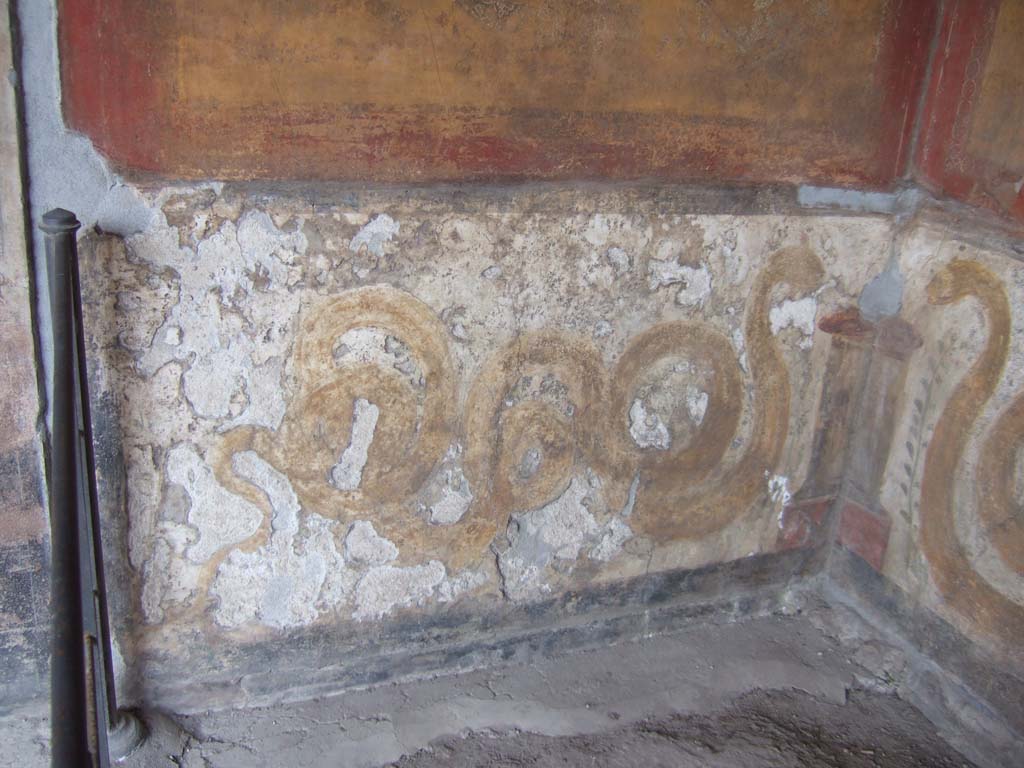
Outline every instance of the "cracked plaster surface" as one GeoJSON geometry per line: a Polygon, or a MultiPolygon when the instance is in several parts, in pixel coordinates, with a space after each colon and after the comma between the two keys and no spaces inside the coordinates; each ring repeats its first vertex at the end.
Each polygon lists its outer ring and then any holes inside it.
{"type": "MultiPolygon", "coordinates": [[[[354,522],[374,523],[373,516],[345,509],[300,508],[298,530],[283,524],[289,507],[268,470],[257,483],[272,509],[264,544],[256,532],[263,514],[247,499],[213,487],[190,493],[187,514],[201,521],[204,507],[218,517],[199,526],[171,515],[166,487],[188,449],[191,472],[201,481],[212,476],[203,458],[223,433],[240,426],[277,430],[294,395],[293,348],[304,309],[352,287],[384,283],[411,293],[430,307],[447,329],[459,389],[457,411],[478,369],[516,333],[553,328],[587,337],[611,366],[631,339],[655,323],[679,319],[710,324],[728,337],[745,367],[744,303],[760,254],[809,240],[829,267],[831,285],[808,302],[782,302],[777,324],[798,392],[811,393],[819,380],[825,348],[804,348],[806,318],[836,308],[871,277],[873,267],[837,258],[846,247],[881,254],[888,230],[884,221],[861,217],[854,224],[838,218],[700,216],[470,211],[459,216],[415,203],[370,205],[358,211],[339,204],[310,209],[284,198],[256,200],[213,186],[148,192],[154,222],[126,240],[125,272],[86,276],[116,299],[105,326],[121,340],[118,357],[100,356],[124,392],[131,561],[141,572],[146,619],[159,623],[203,597],[202,568],[216,552],[222,559],[212,596],[221,626],[295,626],[332,617],[373,621],[396,610],[418,609],[498,587],[528,599],[572,580],[576,562],[612,563],[623,577],[653,567],[694,566],[764,548],[769,534],[762,528],[732,528],[698,547],[663,543],[652,562],[647,544],[633,552],[627,513],[610,510],[585,474],[566,479],[566,495],[533,512],[509,510],[526,532],[518,550],[453,574],[443,558],[402,551],[400,561],[360,562],[346,553],[354,522]],[[525,558],[527,539],[550,554],[525,558]],[[519,556],[524,579],[508,579],[519,556]],[[348,574],[328,589],[330,571],[348,574]],[[197,507],[193,494],[220,502],[197,507]],[[792,325],[799,331],[794,341],[781,331],[792,325]]],[[[703,422],[711,389],[691,374],[672,374],[630,401],[632,411],[621,415],[623,427],[651,452],[686,443],[703,422]]],[[[466,436],[457,436],[410,503],[410,515],[437,529],[466,524],[483,498],[464,470],[466,436]]],[[[353,363],[391,369],[422,398],[427,392],[422,362],[406,340],[370,322],[340,336],[332,352],[339,366],[353,363]]],[[[334,437],[341,487],[356,488],[389,405],[367,397],[354,403],[353,431],[334,437]]],[[[558,371],[527,369],[500,401],[504,410],[532,400],[547,403],[568,419],[580,418],[558,371]]],[[[793,446],[780,473],[798,479],[805,459],[798,448],[813,423],[806,411],[792,415],[793,446]]],[[[527,482],[545,467],[546,453],[525,451],[516,482],[527,482]]],[[[740,447],[749,436],[748,402],[735,442],[740,447]]]]}

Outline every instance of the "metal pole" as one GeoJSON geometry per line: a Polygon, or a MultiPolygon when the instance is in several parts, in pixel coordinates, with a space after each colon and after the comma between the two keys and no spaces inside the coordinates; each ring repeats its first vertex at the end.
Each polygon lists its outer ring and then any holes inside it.
{"type": "Polygon", "coordinates": [[[41,228],[44,233],[53,326],[53,384],[50,477],[49,488],[52,561],[51,574],[52,651],[51,656],[51,765],[55,768],[86,768],[91,762],[88,749],[84,635],[83,630],[80,546],[78,527],[78,487],[75,457],[78,438],[75,411],[76,392],[74,362],[76,352],[73,328],[72,261],[76,232],[81,226],[73,213],[56,208],[43,216],[41,228]]]}
{"type": "Polygon", "coordinates": [[[107,605],[95,463],[93,430],[91,418],[85,338],[77,247],[73,243],[71,257],[71,294],[73,307],[74,335],[76,341],[78,390],[77,406],[80,454],[79,473],[84,484],[84,494],[88,509],[86,522],[92,547],[93,589],[102,656],[103,680],[105,686],[108,722],[112,724],[118,720],[118,712],[110,641],[111,637],[107,605]]]}

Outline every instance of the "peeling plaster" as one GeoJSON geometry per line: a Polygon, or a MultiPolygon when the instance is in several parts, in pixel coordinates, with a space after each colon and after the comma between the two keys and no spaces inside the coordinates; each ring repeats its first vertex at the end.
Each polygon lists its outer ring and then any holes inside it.
{"type": "Polygon", "coordinates": [[[793,327],[801,333],[803,337],[800,342],[800,349],[809,349],[812,343],[812,337],[814,333],[817,308],[817,300],[813,297],[805,297],[795,300],[787,300],[770,310],[770,322],[772,335],[777,335],[783,330],[789,327],[793,327]]]}
{"type": "Polygon", "coordinates": [[[738,354],[738,361],[742,370],[749,373],[748,366],[748,360],[746,352],[746,344],[744,335],[742,329],[737,327],[732,330],[731,337],[734,346],[738,354]]]}
{"type": "Polygon", "coordinates": [[[340,490],[349,491],[357,489],[361,483],[363,470],[367,461],[369,448],[372,443],[380,411],[377,406],[362,398],[357,398],[354,404],[351,434],[351,441],[340,457],[339,461],[332,469],[330,475],[331,484],[340,490]]]}
{"type": "Polygon", "coordinates": [[[687,387],[686,396],[686,402],[687,410],[694,424],[699,426],[703,421],[706,414],[709,398],[709,394],[691,385],[687,387]]]}
{"type": "Polygon", "coordinates": [[[141,570],[143,577],[141,600],[143,618],[146,623],[153,624],[163,621],[166,617],[165,608],[173,604],[182,604],[188,602],[198,590],[201,568],[188,560],[183,553],[194,539],[194,532],[185,526],[162,524],[157,538],[141,570]]]}
{"type": "Polygon", "coordinates": [[[354,253],[358,253],[362,247],[378,258],[384,255],[385,245],[398,235],[400,228],[399,224],[387,214],[380,214],[367,223],[352,239],[349,244],[349,249],[354,253]]]}
{"type": "Polygon", "coordinates": [[[356,578],[337,549],[334,536],[338,524],[313,513],[303,515],[304,534],[300,533],[300,505],[291,484],[286,477],[253,452],[247,451],[233,456],[232,466],[238,474],[261,489],[266,495],[273,511],[270,542],[251,553],[235,549],[220,565],[210,591],[218,603],[214,613],[215,621],[222,626],[233,629],[252,619],[276,629],[312,624],[324,611],[338,607],[350,596],[356,578]]]}
{"type": "Polygon", "coordinates": [[[632,268],[632,259],[628,253],[622,248],[617,246],[612,246],[606,252],[605,257],[614,269],[616,276],[622,276],[632,268]]]}
{"type": "Polygon", "coordinates": [[[543,572],[553,559],[575,560],[587,541],[598,534],[599,525],[583,502],[590,492],[589,484],[581,477],[574,477],[565,492],[552,502],[536,510],[513,515],[508,528],[509,549],[499,555],[498,562],[505,594],[512,599],[523,599],[539,591],[548,591],[543,581],[543,572]]]}
{"type": "Polygon", "coordinates": [[[454,524],[462,518],[469,508],[473,499],[473,495],[469,488],[468,482],[459,468],[444,470],[445,481],[442,487],[442,494],[441,499],[428,507],[429,521],[433,524],[454,524]]]}
{"type": "Polygon", "coordinates": [[[393,369],[401,373],[412,386],[420,389],[425,385],[421,368],[406,346],[401,340],[381,329],[367,326],[354,328],[343,334],[334,344],[333,355],[336,363],[340,366],[355,363],[374,365],[393,369]]]}
{"type": "Polygon", "coordinates": [[[659,450],[666,450],[670,448],[672,442],[670,433],[668,428],[656,413],[648,412],[642,399],[635,399],[630,407],[629,416],[629,428],[632,439],[640,448],[653,448],[659,450]]]}
{"type": "Polygon", "coordinates": [[[351,561],[367,565],[382,565],[398,558],[399,550],[390,540],[378,535],[372,523],[368,521],[361,520],[353,523],[345,538],[344,547],[345,557],[351,561]]]}
{"type": "Polygon", "coordinates": [[[507,548],[498,552],[498,565],[504,594],[511,600],[524,600],[551,590],[544,576],[551,565],[566,573],[585,550],[591,559],[606,562],[621,554],[624,543],[633,537],[633,532],[624,520],[631,514],[639,482],[639,475],[634,479],[626,505],[619,515],[614,515],[602,525],[591,510],[602,506],[599,495],[601,484],[597,475],[588,470],[584,474],[574,476],[566,490],[556,499],[538,509],[513,515],[506,532],[507,548]]]}
{"type": "Polygon", "coordinates": [[[218,231],[201,242],[195,251],[180,246],[176,230],[164,224],[127,239],[128,249],[159,269],[170,268],[177,277],[177,299],[135,365],[146,378],[173,360],[188,366],[181,380],[185,397],[197,416],[209,420],[230,419],[220,427],[223,431],[243,424],[277,429],[285,413],[282,361],[287,352],[291,328],[298,311],[298,296],[280,292],[298,278],[295,258],[305,252],[307,238],[299,233],[285,233],[277,229],[265,212],[249,212],[237,224],[226,220],[218,231]]]}
{"type": "Polygon", "coordinates": [[[652,292],[662,287],[682,282],[684,278],[684,269],[692,269],[683,266],[673,259],[651,259],[648,263],[648,287],[652,292]]]}
{"type": "MultiPolygon", "coordinates": [[[[203,457],[214,435],[242,425],[278,430],[291,396],[286,370],[300,307],[312,290],[342,290],[336,262],[311,248],[305,227],[288,224],[291,214],[237,210],[228,217],[197,213],[186,227],[171,226],[159,205],[169,192],[150,200],[115,177],[88,142],[67,132],[60,118],[51,4],[21,2],[18,13],[25,36],[26,113],[33,130],[29,146],[33,216],[58,204],[76,211],[87,227],[95,222],[128,238],[128,262],[148,270],[154,296],[126,296],[118,311],[139,320],[119,338],[132,363],[114,373],[128,380],[124,408],[131,564],[143,574],[142,605],[146,622],[162,621],[171,605],[188,603],[198,592],[203,568],[224,548],[246,541],[220,564],[212,589],[215,621],[228,628],[253,620],[279,629],[307,624],[355,599],[355,619],[367,621],[436,596],[443,603],[486,583],[487,575],[469,570],[449,578],[439,559],[402,569],[388,564],[399,555],[396,545],[377,534],[370,519],[353,523],[344,540],[345,557],[338,551],[339,525],[301,507],[289,479],[251,450],[232,457],[234,473],[263,490],[272,511],[268,541],[254,550],[264,511],[219,485],[203,457]],[[185,493],[181,519],[158,516],[173,506],[166,497],[185,493]],[[303,270],[321,259],[319,287],[303,270]]],[[[611,360],[630,336],[661,320],[688,317],[688,309],[712,306],[712,288],[735,303],[729,287],[742,285],[758,244],[788,237],[782,224],[749,223],[732,216],[707,217],[716,236],[703,241],[710,264],[682,266],[683,241],[663,241],[647,264],[649,290],[685,282],[661,317],[647,303],[600,291],[644,282],[643,274],[620,279],[645,258],[654,226],[670,231],[669,216],[634,226],[626,216],[585,214],[554,223],[524,216],[509,239],[518,258],[504,265],[470,260],[481,242],[499,242],[492,221],[468,216],[435,228],[448,235],[443,247],[466,262],[425,273],[396,271],[386,277],[435,306],[463,306],[465,313],[445,320],[457,344],[456,363],[465,372],[502,340],[500,329],[560,326],[591,332],[605,358],[611,360]],[[576,286],[580,275],[565,276],[547,256],[569,243],[590,256],[601,270],[587,299],[552,308],[548,299],[576,286]],[[496,296],[480,302],[475,274],[490,282],[482,287],[496,296]],[[513,284],[512,298],[496,293],[513,284]]],[[[602,561],[615,557],[632,534],[624,520],[632,511],[641,477],[635,476],[625,508],[605,521],[596,500],[601,485],[574,477],[562,496],[534,511],[514,513],[499,566],[509,596],[550,589],[544,574],[556,560],[569,567],[583,553],[602,561]]],[[[322,248],[380,257],[400,242],[400,225],[389,215],[347,211],[330,215],[356,228],[325,236],[322,248]]],[[[444,526],[460,521],[474,499],[457,457],[436,473],[438,497],[418,496],[429,522],[444,526]]],[[[376,404],[357,400],[350,442],[330,476],[338,488],[358,488],[379,415],[376,404]]],[[[630,409],[630,432],[640,447],[669,448],[672,438],[664,421],[637,399],[630,409]]],[[[808,347],[814,330],[815,298],[783,303],[771,311],[772,333],[795,327],[808,347]]],[[[892,210],[892,199],[803,188],[801,202],[892,210]]],[[[364,362],[387,363],[424,386],[414,359],[386,337],[364,362]]],[[[841,241],[844,227],[871,245],[885,227],[858,219],[855,226],[822,218],[813,224],[841,241]]],[[[701,424],[709,404],[706,391],[688,387],[683,400],[691,419],[701,424]]],[[[789,499],[788,476],[766,476],[772,502],[784,505],[789,499]]],[[[737,327],[731,334],[744,370],[748,369],[743,334],[737,327]]],[[[356,342],[337,361],[363,360],[356,342]]],[[[432,237],[428,218],[405,226],[406,238],[418,225],[432,237]]],[[[46,305],[46,279],[37,279],[42,307],[46,305]]],[[[50,334],[41,326],[44,348],[50,334]]],[[[559,407],[571,417],[569,401],[559,407]]]]}
{"type": "MultiPolygon", "coordinates": [[[[368,241],[355,257],[345,249],[368,223],[365,212],[326,208],[312,213],[288,198],[269,200],[176,190],[185,202],[167,203],[168,190],[157,194],[160,213],[146,231],[128,239],[126,275],[91,275],[95,282],[116,287],[123,356],[114,371],[124,382],[124,430],[129,469],[130,547],[133,566],[142,570],[145,619],[200,632],[194,610],[207,610],[219,627],[234,629],[253,623],[276,628],[295,627],[326,619],[372,621],[401,607],[449,601],[486,585],[494,572],[462,556],[460,532],[488,514],[466,455],[478,435],[460,431],[466,397],[480,371],[517,331],[584,335],[610,371],[635,338],[659,322],[693,321],[696,308],[731,338],[745,367],[742,305],[752,279],[735,287],[722,263],[726,250],[740,263],[763,244],[798,245],[811,227],[811,240],[841,242],[843,224],[824,217],[796,225],[784,216],[749,222],[736,216],[607,216],[504,213],[433,219],[414,205],[402,209],[402,230],[380,244],[386,254],[401,247],[403,258],[378,265],[381,283],[408,294],[432,309],[448,332],[437,335],[451,357],[456,397],[445,401],[448,452],[423,468],[420,484],[397,506],[328,509],[344,524],[318,517],[318,490],[345,506],[328,486],[363,490],[387,405],[357,398],[340,405],[346,434],[327,434],[322,469],[295,484],[296,501],[282,479],[291,458],[285,445],[258,473],[257,454],[238,453],[227,471],[263,489],[272,512],[268,526],[250,526],[212,576],[198,528],[189,521],[193,499],[185,490],[167,487],[167,453],[183,443],[203,457],[236,425],[282,429],[284,408],[301,403],[294,351],[301,332],[299,309],[359,286],[346,264],[373,257],[368,241]],[[508,243],[509,257],[498,265],[483,241],[508,243]],[[648,295],[653,261],[655,284],[677,286],[653,302],[648,295]],[[565,249],[579,256],[563,263],[547,256],[565,249]],[[402,513],[419,533],[400,536],[402,513]],[[652,245],[653,230],[669,235],[652,245]],[[426,549],[401,543],[431,541],[426,549]]],[[[634,575],[650,567],[680,567],[761,550],[763,531],[727,531],[708,543],[659,545],[655,561],[633,538],[631,513],[643,495],[642,472],[633,476],[627,500],[621,484],[576,466],[544,501],[503,510],[494,547],[499,585],[510,600],[529,600],[593,574],[616,557],[615,574],[634,575]]],[[[635,442],[649,454],[692,438],[709,413],[713,385],[705,368],[669,355],[641,371],[624,414],[635,442]]],[[[377,319],[376,308],[362,325],[347,319],[320,363],[324,380],[348,376],[347,367],[398,371],[416,391],[408,413],[419,429],[426,401],[437,393],[423,374],[424,352],[377,319]]],[[[585,402],[570,359],[560,354],[543,362],[523,361],[493,405],[500,412],[536,400],[571,422],[585,402]]],[[[508,470],[511,483],[546,483],[547,449],[525,441],[508,470]]],[[[860,271],[815,296],[829,310],[841,300],[839,285],[860,286],[860,271]]],[[[884,241],[885,227],[873,222],[869,242],[884,241]]],[[[243,510],[248,501],[232,496],[226,507],[243,510]]],[[[805,377],[814,361],[808,356],[795,373],[805,377]]]]}
{"type": "Polygon", "coordinates": [[[591,550],[589,555],[591,559],[607,562],[613,559],[621,553],[624,543],[633,537],[633,533],[629,526],[618,518],[612,518],[602,530],[600,541],[591,550]]]}
{"type": "Polygon", "coordinates": [[[473,591],[487,583],[488,579],[487,574],[479,571],[465,571],[456,576],[445,579],[438,587],[438,602],[443,603],[449,603],[458,599],[462,594],[473,591]]]}
{"type": "Polygon", "coordinates": [[[258,507],[226,490],[216,482],[211,469],[190,446],[183,445],[173,448],[168,456],[166,469],[168,481],[182,486],[192,502],[188,515],[188,522],[197,532],[199,539],[186,550],[187,557],[194,563],[200,564],[205,562],[218,550],[252,536],[258,529],[264,514],[258,507]]]}
{"type": "Polygon", "coordinates": [[[425,515],[430,523],[436,525],[450,525],[459,521],[469,509],[474,498],[471,488],[462,468],[463,448],[459,442],[453,442],[449,447],[439,468],[425,489],[423,499],[419,506],[420,512],[425,515]]]}
{"type": "Polygon", "coordinates": [[[685,286],[677,292],[676,303],[686,307],[702,307],[710,296],[712,291],[712,278],[709,270],[704,264],[696,268],[684,266],[679,269],[680,280],[685,286]]]}
{"type": "Polygon", "coordinates": [[[403,568],[386,565],[373,567],[363,575],[356,586],[355,600],[356,609],[352,615],[358,621],[383,618],[397,608],[424,604],[445,581],[446,571],[442,562],[433,560],[423,565],[403,568]]]}
{"type": "Polygon", "coordinates": [[[781,529],[783,522],[782,516],[784,508],[792,500],[792,495],[788,487],[789,480],[787,476],[773,475],[766,471],[765,476],[767,482],[768,494],[773,504],[779,507],[779,526],[781,529]]]}

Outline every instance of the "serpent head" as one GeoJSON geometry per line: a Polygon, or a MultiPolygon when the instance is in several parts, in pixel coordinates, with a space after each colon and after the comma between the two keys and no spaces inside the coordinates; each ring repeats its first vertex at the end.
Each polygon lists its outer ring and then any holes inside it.
{"type": "Polygon", "coordinates": [[[927,286],[927,294],[928,304],[939,305],[955,303],[970,295],[975,293],[979,276],[977,263],[960,260],[954,260],[939,270],[934,276],[927,286]]]}

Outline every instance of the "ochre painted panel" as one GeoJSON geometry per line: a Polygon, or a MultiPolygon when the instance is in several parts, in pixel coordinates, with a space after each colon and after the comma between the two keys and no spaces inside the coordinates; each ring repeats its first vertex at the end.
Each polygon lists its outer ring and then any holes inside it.
{"type": "Polygon", "coordinates": [[[969,141],[969,150],[995,164],[1002,165],[1019,180],[1024,174],[1024,134],[1021,129],[1024,124],[1024,67],[1021,60],[1024,43],[1024,1],[1015,0],[1001,4],[992,43],[982,80],[978,104],[973,120],[969,141]]]}
{"type": "Polygon", "coordinates": [[[1019,219],[1024,219],[1024,132],[1020,129],[1024,116],[1024,71],[1021,66],[1021,45],[1024,40],[1024,0],[958,0],[948,3],[943,15],[931,80],[928,84],[916,163],[920,177],[938,191],[1019,219]]]}
{"type": "Polygon", "coordinates": [[[61,0],[61,40],[66,117],[123,169],[181,177],[335,179],[396,181],[519,178],[638,178],[887,182],[902,169],[910,113],[935,12],[932,0],[778,0],[774,2],[662,0],[629,3],[622,0],[388,0],[285,2],[281,0],[177,0],[157,4],[142,0],[61,0]]]}

